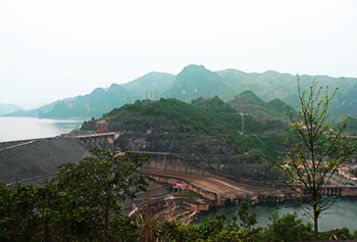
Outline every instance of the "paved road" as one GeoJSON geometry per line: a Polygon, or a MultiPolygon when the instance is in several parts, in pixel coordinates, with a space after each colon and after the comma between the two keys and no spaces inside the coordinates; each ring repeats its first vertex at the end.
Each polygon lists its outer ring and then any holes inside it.
{"type": "Polygon", "coordinates": [[[39,140],[32,140],[30,141],[18,144],[11,146],[1,149],[0,148],[0,152],[3,151],[8,150],[19,147],[26,145],[31,144],[38,141],[39,140]]]}

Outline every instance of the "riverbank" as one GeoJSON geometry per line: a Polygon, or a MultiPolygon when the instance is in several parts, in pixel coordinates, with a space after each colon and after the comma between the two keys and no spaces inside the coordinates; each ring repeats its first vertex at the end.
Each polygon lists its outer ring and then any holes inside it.
{"type": "MultiPolygon", "coordinates": [[[[322,213],[319,223],[320,231],[325,231],[338,228],[347,227],[351,231],[357,230],[357,224],[356,220],[357,216],[357,197],[340,197],[330,209],[322,213]]],[[[293,199],[290,199],[280,203],[274,202],[264,202],[250,206],[251,211],[254,211],[257,215],[257,222],[256,226],[265,226],[270,222],[269,217],[276,212],[280,215],[296,212],[300,218],[302,218],[305,223],[313,221],[308,216],[304,216],[305,213],[300,204],[293,199]]],[[[228,206],[226,207],[216,207],[207,212],[201,212],[194,223],[201,223],[205,218],[213,217],[217,214],[226,213],[230,219],[233,215],[237,214],[238,206],[228,206]]]]}
{"type": "MultiPolygon", "coordinates": [[[[192,173],[191,174],[179,172],[167,171],[162,171],[158,169],[148,168],[140,169],[144,174],[148,175],[157,182],[170,185],[174,191],[178,192],[183,191],[190,191],[204,198],[204,200],[192,202],[192,199],[184,202],[186,206],[181,206],[181,209],[186,210],[188,215],[190,211],[197,211],[195,216],[200,217],[201,214],[209,213],[226,207],[228,208],[240,204],[243,200],[253,207],[268,203],[283,204],[293,199],[293,193],[287,188],[277,184],[271,184],[271,186],[267,186],[267,184],[259,186],[252,181],[248,184],[247,182],[238,182],[226,179],[226,178],[214,176],[211,174],[200,175],[192,173]]],[[[344,197],[357,197],[357,186],[342,186],[340,187],[329,187],[325,190],[325,194],[331,196],[338,194],[342,195],[344,197]]],[[[188,222],[188,218],[183,220],[188,222]]]]}

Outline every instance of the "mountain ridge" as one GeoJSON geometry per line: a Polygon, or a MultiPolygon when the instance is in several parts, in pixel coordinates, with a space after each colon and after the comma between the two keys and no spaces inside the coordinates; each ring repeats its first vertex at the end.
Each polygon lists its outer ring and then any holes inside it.
{"type": "MultiPolygon", "coordinates": [[[[250,90],[263,101],[268,102],[278,97],[283,101],[294,108],[298,108],[297,84],[297,80],[296,76],[286,73],[280,73],[276,71],[270,70],[260,73],[253,72],[249,73],[230,68],[219,71],[211,71],[200,65],[191,64],[183,68],[181,72],[176,75],[163,72],[150,72],[130,82],[123,84],[117,84],[113,83],[109,88],[97,88],[87,95],[63,99],[43,106],[37,109],[16,112],[8,115],[11,116],[29,116],[51,118],[90,117],[99,117],[114,108],[117,108],[127,103],[132,103],[136,100],[166,98],[175,98],[187,102],[189,102],[200,97],[209,98],[218,96],[225,101],[232,100],[241,93],[246,90],[250,90]]],[[[340,87],[339,91],[336,96],[336,101],[331,106],[336,117],[333,118],[340,118],[348,112],[357,118],[357,113],[353,108],[353,95],[357,92],[354,88],[357,84],[357,78],[349,78],[347,77],[335,78],[324,75],[307,75],[305,74],[300,76],[301,87],[305,91],[315,77],[321,85],[327,85],[333,89],[338,86],[340,87]],[[340,105],[344,105],[343,112],[338,112],[340,105]]]]}
{"type": "Polygon", "coordinates": [[[9,113],[20,110],[25,109],[17,105],[13,104],[8,104],[0,103],[0,115],[6,114],[9,113]]]}

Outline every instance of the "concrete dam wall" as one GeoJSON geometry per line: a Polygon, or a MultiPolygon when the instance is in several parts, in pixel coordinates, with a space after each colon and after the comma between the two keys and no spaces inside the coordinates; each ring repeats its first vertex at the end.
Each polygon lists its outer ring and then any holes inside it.
{"type": "Polygon", "coordinates": [[[55,137],[57,138],[39,139],[10,142],[6,142],[0,143],[0,180],[6,184],[10,184],[19,181],[26,184],[40,180],[46,176],[55,174],[57,167],[65,163],[69,163],[78,162],[82,159],[91,155],[87,146],[81,143],[79,139],[68,137],[55,137]]]}

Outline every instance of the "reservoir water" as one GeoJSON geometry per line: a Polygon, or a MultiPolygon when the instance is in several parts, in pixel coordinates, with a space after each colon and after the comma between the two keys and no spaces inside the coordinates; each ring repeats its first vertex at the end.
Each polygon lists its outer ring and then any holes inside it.
{"type": "Polygon", "coordinates": [[[70,131],[79,127],[84,120],[80,119],[63,120],[43,119],[28,117],[0,117],[0,142],[9,141],[28,139],[39,138],[53,137],[61,134],[70,132],[70,131]]]}
{"type": "MultiPolygon", "coordinates": [[[[323,212],[319,220],[319,230],[324,231],[338,228],[347,227],[351,232],[357,230],[357,198],[338,198],[334,204],[331,208],[323,212]]],[[[274,203],[270,202],[262,203],[249,208],[257,214],[257,226],[264,226],[271,222],[269,218],[274,212],[278,212],[279,216],[282,216],[283,214],[296,212],[299,218],[302,218],[304,222],[313,222],[311,218],[305,215],[303,210],[299,204],[293,200],[282,203],[274,203]]],[[[237,214],[238,206],[228,207],[217,208],[216,211],[212,211],[208,213],[200,215],[198,223],[202,221],[208,217],[212,217],[220,213],[226,213],[228,217],[232,218],[232,216],[237,214]]]]}

